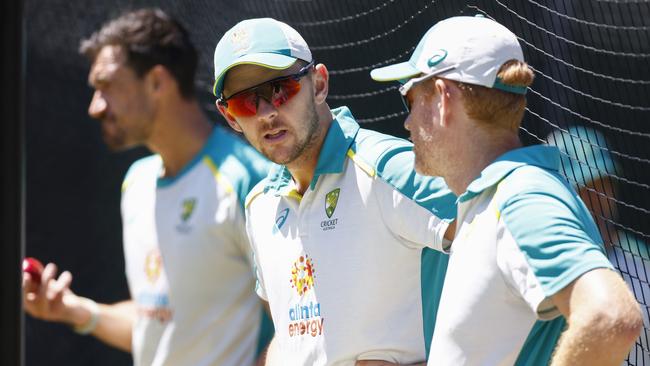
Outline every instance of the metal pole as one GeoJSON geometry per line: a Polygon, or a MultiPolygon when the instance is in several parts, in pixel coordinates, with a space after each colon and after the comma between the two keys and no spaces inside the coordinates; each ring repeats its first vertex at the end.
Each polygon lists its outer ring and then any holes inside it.
{"type": "Polygon", "coordinates": [[[3,90],[0,114],[0,159],[2,166],[1,187],[2,201],[2,211],[0,231],[2,238],[0,246],[0,268],[2,275],[0,279],[0,364],[9,366],[14,365],[21,366],[23,362],[23,319],[21,295],[21,261],[24,251],[24,176],[24,95],[24,64],[25,60],[23,8],[23,0],[7,0],[1,2],[1,40],[2,57],[0,62],[2,75],[1,86],[3,90]]]}

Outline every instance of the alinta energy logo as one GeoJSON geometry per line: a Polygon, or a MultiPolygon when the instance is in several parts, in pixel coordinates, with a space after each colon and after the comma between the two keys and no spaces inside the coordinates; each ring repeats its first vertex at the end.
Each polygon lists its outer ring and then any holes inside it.
{"type": "MultiPolygon", "coordinates": [[[[289,337],[310,335],[314,337],[322,335],[324,319],[321,315],[321,308],[319,303],[310,300],[309,304],[306,300],[289,307],[289,316],[290,322],[288,328],[289,337]]],[[[309,293],[314,287],[315,270],[313,260],[307,255],[299,257],[294,263],[291,270],[290,282],[297,293],[301,298],[309,293]]]]}
{"type": "Polygon", "coordinates": [[[169,300],[167,294],[159,289],[160,285],[159,280],[163,270],[163,264],[161,254],[157,248],[149,251],[144,262],[144,271],[147,281],[152,285],[150,289],[148,286],[138,291],[135,297],[136,301],[136,310],[141,316],[158,320],[161,323],[167,323],[172,317],[172,312],[169,304],[169,300]]]}
{"type": "Polygon", "coordinates": [[[306,255],[304,256],[300,256],[298,260],[294,262],[291,273],[291,278],[292,288],[295,288],[298,294],[298,295],[302,296],[309,290],[313,287],[314,283],[314,275],[315,271],[313,265],[313,261],[306,255]]]}
{"type": "Polygon", "coordinates": [[[149,252],[145,258],[144,269],[145,274],[148,281],[153,284],[157,281],[160,276],[162,269],[162,257],[157,249],[154,249],[149,252]]]}

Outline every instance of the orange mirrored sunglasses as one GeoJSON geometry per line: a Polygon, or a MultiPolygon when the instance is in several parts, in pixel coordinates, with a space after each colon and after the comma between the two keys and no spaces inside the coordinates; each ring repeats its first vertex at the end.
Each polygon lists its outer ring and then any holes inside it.
{"type": "Polygon", "coordinates": [[[300,79],[308,74],[309,70],[314,66],[314,61],[311,62],[299,70],[297,73],[272,79],[265,82],[235,93],[229,97],[221,96],[216,102],[228,112],[237,117],[247,117],[254,116],[257,112],[257,108],[260,98],[261,98],[272,104],[276,108],[284,104],[299,92],[301,88],[300,79]]]}

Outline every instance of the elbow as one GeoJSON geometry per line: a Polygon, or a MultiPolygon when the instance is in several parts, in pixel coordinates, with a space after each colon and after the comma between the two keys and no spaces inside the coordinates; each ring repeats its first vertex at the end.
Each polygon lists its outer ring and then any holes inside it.
{"type": "Polygon", "coordinates": [[[638,338],[643,328],[643,318],[639,306],[632,297],[631,301],[623,302],[619,302],[615,304],[608,303],[594,309],[588,314],[583,314],[582,321],[578,321],[589,333],[601,335],[603,343],[608,345],[608,347],[621,347],[618,349],[630,349],[638,338]]]}
{"type": "Polygon", "coordinates": [[[620,316],[613,320],[615,332],[619,336],[621,341],[629,347],[632,347],[639,337],[643,329],[643,319],[640,308],[635,302],[633,308],[628,313],[623,316],[620,316]]]}

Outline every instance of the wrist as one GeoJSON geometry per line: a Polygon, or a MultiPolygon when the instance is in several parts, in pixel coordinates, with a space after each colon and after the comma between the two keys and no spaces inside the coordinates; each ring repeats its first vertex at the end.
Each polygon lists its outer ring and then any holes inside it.
{"type": "Polygon", "coordinates": [[[71,317],[70,325],[75,332],[82,335],[86,335],[92,333],[98,324],[99,318],[99,305],[94,301],[87,298],[77,297],[77,306],[73,307],[73,314],[71,317]]]}

